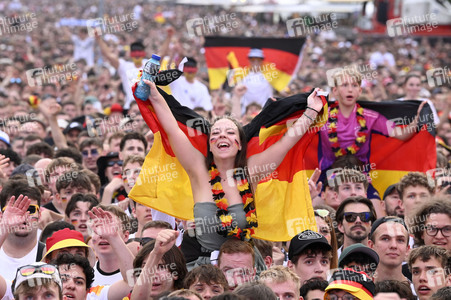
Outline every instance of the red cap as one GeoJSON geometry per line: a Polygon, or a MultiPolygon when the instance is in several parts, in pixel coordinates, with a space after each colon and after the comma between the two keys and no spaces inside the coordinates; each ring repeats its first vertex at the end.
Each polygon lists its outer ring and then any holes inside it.
{"type": "Polygon", "coordinates": [[[121,105],[117,103],[115,103],[111,105],[110,111],[113,112],[118,112],[122,113],[123,111],[123,109],[121,105]]]}
{"type": "Polygon", "coordinates": [[[78,240],[84,243],[84,239],[82,234],[79,232],[75,230],[70,230],[69,228],[65,228],[56,232],[50,237],[46,240],[46,248],[49,250],[57,243],[64,240],[78,240]]]}

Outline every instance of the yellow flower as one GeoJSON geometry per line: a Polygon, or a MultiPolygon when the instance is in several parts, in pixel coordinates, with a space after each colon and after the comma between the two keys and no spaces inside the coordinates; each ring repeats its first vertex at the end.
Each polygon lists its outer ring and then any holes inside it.
{"type": "Polygon", "coordinates": [[[331,138],[329,139],[331,143],[335,143],[338,142],[338,137],[334,137],[336,138],[331,138]]]}
{"type": "Polygon", "coordinates": [[[335,123],[329,123],[329,128],[333,129],[337,127],[337,124],[335,123]]]}
{"type": "Polygon", "coordinates": [[[221,190],[223,189],[221,183],[219,182],[217,182],[213,185],[212,190],[221,190]]]}
{"type": "Polygon", "coordinates": [[[357,137],[356,140],[358,143],[364,143],[366,140],[364,136],[360,137],[357,137]]]}
{"type": "Polygon", "coordinates": [[[222,223],[227,224],[233,223],[232,222],[233,219],[231,215],[221,215],[220,218],[222,223]]]}
{"type": "Polygon", "coordinates": [[[240,191],[244,191],[248,189],[249,189],[249,183],[247,182],[244,184],[242,184],[238,185],[238,190],[240,191]]]}
{"type": "Polygon", "coordinates": [[[359,119],[359,124],[361,127],[365,127],[366,123],[366,120],[365,119],[361,119],[360,121],[359,119]]]}
{"type": "Polygon", "coordinates": [[[354,148],[353,147],[349,147],[348,150],[352,153],[350,154],[355,154],[356,152],[354,148]]]}
{"type": "Polygon", "coordinates": [[[246,218],[246,221],[249,223],[256,223],[257,221],[257,217],[255,213],[251,213],[251,215],[246,218]]]}
{"type": "Polygon", "coordinates": [[[357,110],[358,113],[362,115],[363,115],[363,108],[361,107],[360,106],[357,110]]]}

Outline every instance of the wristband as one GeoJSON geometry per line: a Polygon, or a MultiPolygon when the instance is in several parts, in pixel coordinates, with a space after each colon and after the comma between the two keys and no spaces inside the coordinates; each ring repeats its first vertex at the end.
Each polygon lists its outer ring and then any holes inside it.
{"type": "Polygon", "coordinates": [[[320,112],[316,110],[308,106],[305,108],[308,109],[315,111],[318,115],[319,113],[320,112]]]}
{"type": "Polygon", "coordinates": [[[311,117],[304,113],[305,116],[312,121],[313,121],[315,120],[311,118],[311,117]]]}

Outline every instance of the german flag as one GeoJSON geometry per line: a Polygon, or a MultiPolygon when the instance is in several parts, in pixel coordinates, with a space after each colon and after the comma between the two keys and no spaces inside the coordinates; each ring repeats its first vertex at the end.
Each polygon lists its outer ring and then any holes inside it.
{"type": "MultiPolygon", "coordinates": [[[[436,168],[436,151],[435,136],[436,134],[432,110],[427,103],[421,111],[419,121],[419,132],[413,136],[410,140],[404,142],[394,138],[384,136],[378,133],[373,133],[371,137],[371,146],[369,156],[369,162],[374,164],[376,168],[372,173],[377,172],[377,174],[370,174],[374,180],[373,184],[381,196],[388,186],[397,182],[406,174],[414,171],[425,172],[428,170],[436,168]]],[[[361,102],[362,107],[377,111],[396,124],[402,127],[412,121],[415,117],[421,101],[410,100],[410,101],[370,102],[361,102]]]]}
{"type": "Polygon", "coordinates": [[[208,67],[210,90],[220,89],[227,79],[231,79],[233,75],[235,80],[244,78],[249,71],[249,60],[247,56],[251,48],[257,48],[262,49],[265,57],[261,71],[265,77],[275,90],[280,91],[284,89],[289,83],[292,77],[297,71],[300,65],[302,49],[305,43],[305,38],[258,38],[236,37],[224,37],[206,36],[204,45],[206,62],[208,67]],[[236,74],[231,73],[232,68],[236,74]]]}
{"type": "MultiPolygon", "coordinates": [[[[316,230],[316,224],[308,188],[303,156],[312,138],[316,136],[316,131],[309,131],[302,138],[288,153],[280,166],[270,175],[264,178],[259,178],[260,182],[255,193],[255,203],[259,225],[254,236],[258,238],[275,241],[284,241],[289,240],[298,233],[306,229],[316,230]]],[[[136,99],[144,119],[154,133],[154,144],[147,156],[136,184],[128,196],[135,201],[181,219],[193,219],[193,207],[194,203],[189,178],[172,151],[167,136],[157,119],[150,102],[136,99]]],[[[294,121],[301,116],[306,106],[308,94],[301,94],[269,103],[265,108],[250,124],[245,127],[246,136],[248,140],[248,157],[261,152],[280,139],[294,121]]],[[[207,133],[210,127],[205,120],[188,108],[180,105],[174,98],[163,91],[159,90],[167,102],[182,131],[188,136],[192,144],[202,153],[206,156],[207,146],[207,133]]],[[[323,115],[322,120],[327,119],[323,115]]],[[[323,98],[325,104],[327,99],[323,98]]],[[[316,128],[321,127],[319,123],[316,128]]],[[[322,112],[327,112],[327,108],[322,112]]]]}
{"type": "MultiPolygon", "coordinates": [[[[404,142],[392,137],[388,137],[378,132],[373,132],[369,135],[370,141],[370,150],[367,157],[372,170],[370,173],[372,179],[372,183],[381,196],[388,186],[397,182],[405,175],[409,172],[417,171],[424,172],[435,168],[436,162],[435,127],[433,121],[433,115],[429,105],[426,104],[421,111],[419,121],[419,132],[413,136],[410,140],[404,142]]],[[[357,101],[364,109],[370,109],[379,113],[399,126],[402,127],[410,123],[416,116],[420,101],[410,100],[412,101],[389,101],[379,102],[357,101]]],[[[306,162],[309,177],[318,166],[322,156],[321,146],[319,135],[312,140],[305,156],[306,162]]]]}

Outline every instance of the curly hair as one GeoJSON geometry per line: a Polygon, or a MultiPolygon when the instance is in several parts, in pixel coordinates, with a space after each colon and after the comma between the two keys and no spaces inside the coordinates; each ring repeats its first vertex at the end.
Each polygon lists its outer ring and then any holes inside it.
{"type": "Polygon", "coordinates": [[[401,179],[398,185],[398,189],[401,195],[402,200],[404,197],[404,192],[407,187],[414,186],[420,186],[424,187],[428,190],[430,194],[433,194],[434,190],[434,186],[430,185],[427,177],[426,174],[419,172],[409,172],[408,174],[401,178],[401,179]]]}

